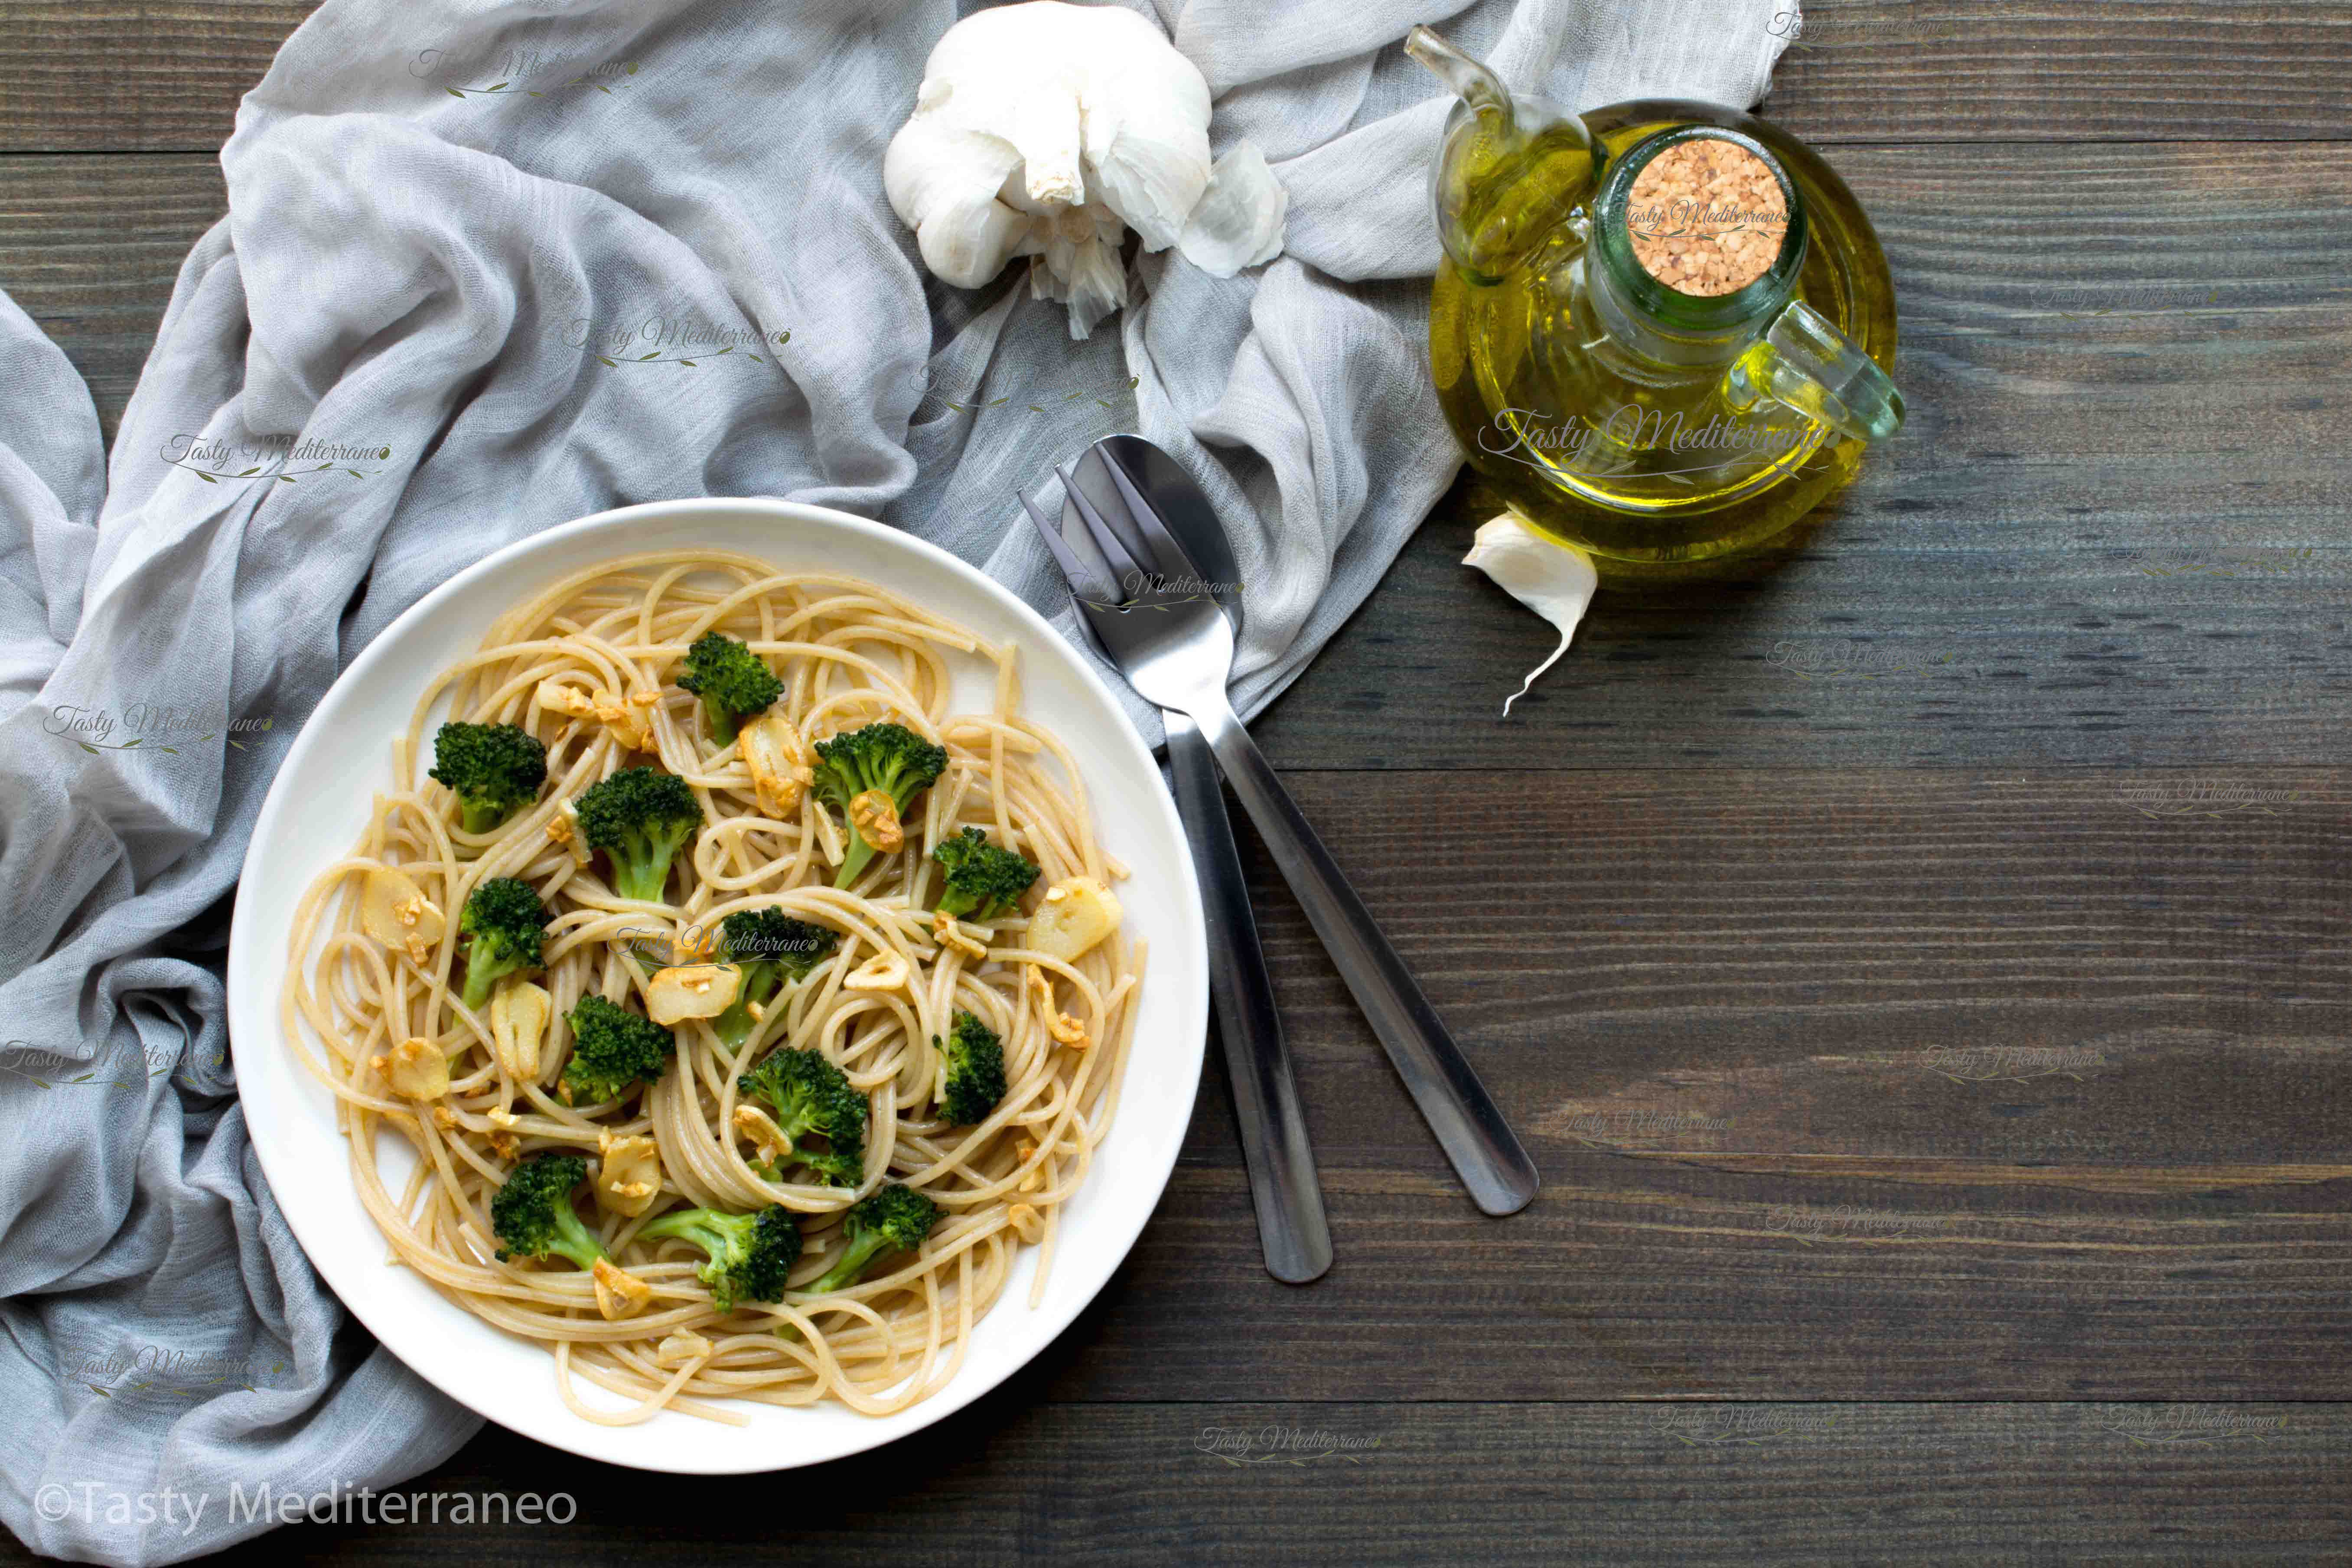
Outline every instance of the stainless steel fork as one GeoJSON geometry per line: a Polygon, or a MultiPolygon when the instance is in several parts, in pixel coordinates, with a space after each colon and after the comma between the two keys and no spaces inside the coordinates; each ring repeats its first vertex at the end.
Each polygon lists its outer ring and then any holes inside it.
{"type": "Polygon", "coordinates": [[[1088,624],[1110,659],[1146,700],[1185,714],[1197,725],[1428,1125],[1478,1207],[1489,1215],[1512,1215],[1531,1201],[1540,1183],[1531,1161],[1412,977],[1231,707],[1226,692],[1234,655],[1232,625],[1199,584],[1197,567],[1115,463],[1108,467],[1149,561],[1139,561],[1065,468],[1061,473],[1068,497],[1111,574],[1108,583],[1081,563],[1056,528],[1023,498],[1088,624]]]}

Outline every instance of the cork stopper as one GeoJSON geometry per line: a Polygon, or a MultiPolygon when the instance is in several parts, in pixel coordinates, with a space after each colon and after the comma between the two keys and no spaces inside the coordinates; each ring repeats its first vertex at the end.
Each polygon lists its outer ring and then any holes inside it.
{"type": "Polygon", "coordinates": [[[1774,267],[1786,238],[1789,216],[1781,185],[1771,167],[1754,152],[1732,141],[1696,136],[1675,143],[1650,160],[1634,179],[1627,202],[1626,226],[1636,259],[1654,279],[1678,292],[1700,298],[1730,294],[1756,281],[1774,267]]]}

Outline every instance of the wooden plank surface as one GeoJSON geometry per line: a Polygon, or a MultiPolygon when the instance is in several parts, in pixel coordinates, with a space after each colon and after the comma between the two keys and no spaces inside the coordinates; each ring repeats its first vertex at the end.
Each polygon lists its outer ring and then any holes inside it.
{"type": "Polygon", "coordinates": [[[1016,1562],[1220,1564],[1487,1563],[1669,1565],[1940,1563],[2305,1563],[2339,1560],[2352,1534],[2343,1463],[2352,1414],[2316,1405],[2154,1405],[1306,1404],[1065,1405],[1020,1382],[873,1458],[832,1463],[772,1483],[725,1479],[661,1479],[651,1504],[646,1477],[554,1454],[493,1430],[404,1494],[469,1500],[568,1490],[578,1501],[568,1525],[293,1525],[261,1544],[310,1563],[396,1565],[465,1562],[654,1565],[772,1561],[989,1568],[1016,1562]]]}
{"type": "Polygon", "coordinates": [[[110,443],[154,339],[182,263],[194,242],[226,212],[226,190],[216,159],[191,154],[100,155],[0,155],[0,286],[67,354],[92,390],[105,438],[110,443]]]}
{"type": "Polygon", "coordinates": [[[2352,6],[2326,0],[1804,0],[1801,20],[1779,25],[1792,40],[1760,111],[1819,142],[2032,141],[2274,141],[2341,139],[2352,107],[2352,6]]]}
{"type": "MultiPolygon", "coordinates": [[[[1870,0],[1834,5],[1816,0],[1782,28],[1793,37],[1762,110],[1815,142],[2341,140],[2352,114],[2352,2],[2337,0],[1870,0]]],[[[214,152],[231,132],[237,100],[260,79],[278,46],[314,6],[240,0],[8,0],[0,6],[8,69],[0,100],[0,151],[214,152]]],[[[388,69],[432,45],[430,37],[394,30],[383,40],[388,69]]],[[[535,15],[518,17],[516,38],[528,47],[535,15]]]]}
{"type": "Polygon", "coordinates": [[[1610,1397],[2352,1398],[2341,1352],[2352,1313],[2337,1282],[2352,1253],[2352,1165],[2339,1111],[2352,1096],[2352,843],[2340,771],[2268,771],[2263,803],[2147,794],[2131,774],[1661,773],[1294,774],[1292,786],[1536,1153],[1547,1189],[1531,1211],[1498,1226],[1464,1201],[1297,910],[1262,863],[1254,888],[1332,1212],[1338,1266],[1308,1293],[1286,1292],[1255,1269],[1244,1184],[1220,1085],[1206,1096],[1173,1189],[1055,1393],[1067,1398],[1452,1398],[1456,1358],[1475,1356],[1479,1395],[1527,1400],[1610,1397]]]}
{"type": "MultiPolygon", "coordinates": [[[[280,44],[316,6],[311,4],[255,4],[236,0],[0,0],[0,47],[5,47],[5,91],[0,91],[0,152],[215,152],[232,131],[237,102],[262,77],[280,44]]],[[[388,63],[414,56],[404,28],[386,28],[384,46],[388,63]]]]}

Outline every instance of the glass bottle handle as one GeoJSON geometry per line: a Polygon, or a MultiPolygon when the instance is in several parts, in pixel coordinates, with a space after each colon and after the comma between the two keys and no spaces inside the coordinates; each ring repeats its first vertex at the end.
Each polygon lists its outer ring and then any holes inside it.
{"type": "Polygon", "coordinates": [[[1792,301],[1766,333],[1734,363],[1724,380],[1725,397],[1734,411],[1744,412],[1763,399],[1777,402],[1851,438],[1875,445],[1897,431],[1904,418],[1904,399],[1891,380],[1858,344],[1803,301],[1792,301]]]}

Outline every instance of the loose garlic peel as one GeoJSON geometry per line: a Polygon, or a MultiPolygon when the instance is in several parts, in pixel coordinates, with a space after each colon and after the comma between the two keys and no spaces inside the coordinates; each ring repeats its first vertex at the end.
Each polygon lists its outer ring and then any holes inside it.
{"type": "Polygon", "coordinates": [[[1212,171],[1207,133],[1212,107],[1206,79],[1146,17],[1122,7],[1034,0],[977,12],[949,29],[929,57],[912,115],[887,150],[885,190],[898,217],[915,230],[926,267],[957,287],[979,288],[1015,258],[1032,257],[1032,292],[1069,305],[1071,337],[1080,339],[1127,299],[1127,276],[1118,250],[1129,224],[1150,252],[1179,246],[1192,263],[1223,277],[1278,253],[1287,198],[1255,151],[1239,145],[1212,171]]]}
{"type": "Polygon", "coordinates": [[[1207,188],[1187,220],[1179,242],[1180,254],[1200,268],[1222,279],[1272,259],[1283,247],[1288,197],[1254,143],[1240,142],[1214,164],[1207,188]]]}
{"type": "Polygon", "coordinates": [[[1483,523],[1463,564],[1478,568],[1517,600],[1552,623],[1560,632],[1559,643],[1549,657],[1529,672],[1518,691],[1505,702],[1503,712],[1507,717],[1513,703],[1566,652],[1599,584],[1591,557],[1580,549],[1540,536],[1514,512],[1507,512],[1483,523]]]}

